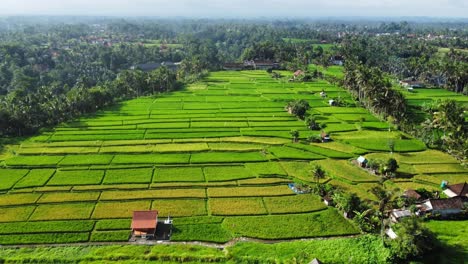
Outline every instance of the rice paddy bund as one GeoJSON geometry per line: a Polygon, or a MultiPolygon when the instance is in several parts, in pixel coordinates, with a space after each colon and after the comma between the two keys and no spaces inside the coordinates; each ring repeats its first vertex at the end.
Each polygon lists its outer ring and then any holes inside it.
{"type": "Polygon", "coordinates": [[[293,181],[314,182],[311,171],[314,164],[319,164],[327,171],[327,178],[321,180],[358,194],[363,199],[374,199],[368,192],[380,179],[356,167],[349,160],[363,154],[376,158],[396,157],[405,176],[387,184],[403,190],[408,187],[435,189],[441,181],[460,182],[467,179],[467,172],[451,157],[439,151],[427,150],[423,143],[397,131],[388,132],[388,123],[380,121],[361,107],[333,107],[328,105],[328,99],[338,97],[354,105],[346,91],[324,81],[305,83],[292,83],[273,79],[264,71],[245,71],[241,72],[213,72],[202,82],[188,86],[184,90],[158,96],[138,98],[60,126],[25,141],[15,148],[15,155],[5,158],[0,169],[0,244],[61,243],[110,241],[127,241],[130,233],[130,218],[134,210],[157,209],[161,218],[169,216],[174,218],[173,241],[200,241],[225,242],[241,236],[265,239],[286,239],[359,234],[359,230],[353,223],[346,220],[333,208],[327,208],[317,196],[311,194],[297,195],[286,186],[293,181]],[[308,144],[291,142],[290,130],[299,130],[300,139],[316,136],[321,132],[308,130],[304,122],[287,113],[284,108],[288,101],[305,98],[311,106],[310,112],[333,138],[333,142],[308,144]],[[395,142],[393,155],[389,153],[388,140],[395,142]],[[329,95],[324,99],[318,94],[323,90],[329,95]]]}

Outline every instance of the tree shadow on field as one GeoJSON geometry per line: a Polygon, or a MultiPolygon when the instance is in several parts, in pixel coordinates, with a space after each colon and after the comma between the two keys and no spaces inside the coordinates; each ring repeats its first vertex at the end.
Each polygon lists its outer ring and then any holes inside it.
{"type": "Polygon", "coordinates": [[[444,242],[440,242],[439,247],[431,251],[431,253],[424,256],[419,263],[432,264],[441,264],[466,263],[466,260],[468,260],[468,248],[464,247],[460,245],[449,245],[444,242]]]}

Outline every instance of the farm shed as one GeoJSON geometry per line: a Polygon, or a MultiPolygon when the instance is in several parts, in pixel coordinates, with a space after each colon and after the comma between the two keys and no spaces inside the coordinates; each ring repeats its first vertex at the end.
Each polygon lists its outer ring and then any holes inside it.
{"type": "Polygon", "coordinates": [[[390,239],[396,239],[398,236],[397,235],[392,228],[390,228],[386,230],[385,233],[390,239]]]}
{"type": "Polygon", "coordinates": [[[401,85],[406,88],[424,88],[425,86],[425,84],[419,81],[415,80],[402,80],[401,82],[400,80],[400,85],[401,85]]]}
{"type": "Polygon", "coordinates": [[[293,75],[295,79],[296,78],[300,76],[305,74],[304,73],[302,70],[299,70],[295,71],[293,75]]]}
{"type": "Polygon", "coordinates": [[[464,202],[462,197],[452,197],[454,198],[442,199],[431,199],[427,201],[423,204],[423,211],[427,212],[431,212],[434,214],[439,214],[442,216],[446,216],[461,213],[462,211],[463,206],[463,202],[464,202]]]}
{"type": "Polygon", "coordinates": [[[367,165],[368,160],[363,156],[359,156],[357,159],[357,161],[359,165],[359,166],[364,167],[368,166],[367,165]]]}
{"type": "Polygon", "coordinates": [[[322,131],[320,135],[322,140],[322,142],[327,142],[331,141],[331,138],[329,134],[323,131],[322,131]]]}
{"type": "Polygon", "coordinates": [[[404,192],[403,196],[409,199],[413,199],[417,201],[421,199],[421,195],[419,193],[412,189],[409,189],[404,192]]]}
{"type": "Polygon", "coordinates": [[[453,185],[448,185],[446,190],[442,191],[449,197],[468,197],[468,185],[465,181],[465,183],[461,183],[453,185]]]}
{"type": "Polygon", "coordinates": [[[333,198],[327,195],[323,197],[323,202],[328,206],[333,206],[333,198]]]}
{"type": "Polygon", "coordinates": [[[322,264],[322,263],[319,259],[315,258],[308,264],[322,264]]]}
{"type": "Polygon", "coordinates": [[[156,231],[158,215],[158,211],[154,210],[150,210],[152,211],[134,211],[131,226],[133,235],[137,237],[144,237],[142,238],[150,237],[154,237],[156,231]]]}
{"type": "Polygon", "coordinates": [[[411,216],[413,214],[408,210],[395,209],[391,211],[390,217],[393,222],[398,222],[400,219],[411,216]]]}

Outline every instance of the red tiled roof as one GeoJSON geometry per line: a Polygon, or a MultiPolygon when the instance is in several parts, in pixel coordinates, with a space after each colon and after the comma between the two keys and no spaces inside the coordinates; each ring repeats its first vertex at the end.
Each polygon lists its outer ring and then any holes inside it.
{"type": "Polygon", "coordinates": [[[133,213],[133,217],[131,227],[133,229],[152,229],[156,228],[158,215],[158,211],[154,210],[150,211],[134,211],[133,213]]]}
{"type": "Polygon", "coordinates": [[[450,185],[446,187],[451,190],[453,192],[458,196],[467,196],[468,192],[468,185],[465,181],[465,183],[461,183],[453,185],[450,185]]]}

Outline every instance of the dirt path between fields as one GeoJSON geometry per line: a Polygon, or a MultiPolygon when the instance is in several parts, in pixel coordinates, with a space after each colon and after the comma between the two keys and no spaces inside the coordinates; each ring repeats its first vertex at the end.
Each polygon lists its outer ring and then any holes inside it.
{"type": "Polygon", "coordinates": [[[0,245],[0,248],[15,248],[50,247],[78,246],[99,246],[122,245],[172,245],[170,244],[195,245],[216,248],[222,250],[228,247],[232,246],[238,242],[254,242],[266,244],[273,244],[285,242],[307,241],[320,240],[324,240],[340,238],[351,238],[361,236],[359,235],[346,235],[342,236],[321,237],[311,238],[292,239],[286,240],[268,240],[243,237],[233,239],[225,243],[216,243],[196,241],[167,241],[145,240],[141,240],[130,242],[93,242],[79,243],[57,244],[45,244],[13,245],[0,245]]]}

